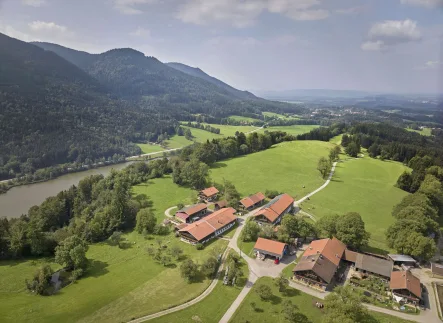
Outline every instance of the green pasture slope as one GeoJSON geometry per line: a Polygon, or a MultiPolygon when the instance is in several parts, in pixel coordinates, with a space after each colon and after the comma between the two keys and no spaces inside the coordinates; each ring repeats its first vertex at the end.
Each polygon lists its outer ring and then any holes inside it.
{"type": "MultiPolygon", "coordinates": [[[[146,253],[147,247],[155,244],[156,235],[150,240],[134,232],[125,234],[126,248],[120,249],[105,242],[91,245],[87,254],[92,266],[85,277],[73,284],[61,290],[58,294],[48,297],[35,296],[26,292],[24,280],[31,277],[44,260],[0,261],[0,322],[126,322],[133,318],[153,313],[185,302],[196,297],[204,291],[210,282],[207,278],[190,285],[181,278],[177,264],[167,268],[153,261],[146,253]]],[[[150,197],[159,220],[164,220],[164,210],[180,202],[185,203],[195,197],[196,192],[173,184],[170,176],[135,186],[133,191],[140,194],[145,193],[150,197]]],[[[181,242],[172,233],[162,238],[168,246],[179,245],[184,251],[186,256],[198,262],[204,261],[209,255],[212,249],[223,250],[228,242],[223,240],[216,240],[201,251],[197,251],[195,247],[181,242]]],[[[59,267],[47,258],[48,263],[55,269],[59,267]]]]}
{"type": "MultiPolygon", "coordinates": [[[[248,266],[242,258],[241,263],[242,276],[237,282],[236,286],[229,286],[223,285],[222,280],[224,276],[224,270],[219,277],[219,280],[215,288],[206,298],[194,305],[193,305],[186,309],[172,313],[150,321],[153,323],[162,323],[181,322],[185,323],[200,322],[218,322],[223,316],[240,293],[247,281],[249,274],[248,266]]],[[[236,252],[231,249],[231,252],[236,253],[236,252]]]]}
{"type": "Polygon", "coordinates": [[[147,144],[139,144],[141,143],[137,144],[141,149],[143,154],[153,153],[160,152],[164,151],[164,148],[159,145],[147,144]]]}
{"type": "Polygon", "coordinates": [[[425,128],[421,130],[417,130],[409,128],[406,128],[407,131],[415,132],[420,134],[424,136],[432,136],[431,132],[431,128],[425,128]]]}
{"type": "Polygon", "coordinates": [[[303,203],[302,208],[307,212],[318,218],[331,214],[344,214],[348,212],[359,212],[365,223],[367,230],[371,233],[370,246],[382,250],[373,250],[378,252],[388,251],[385,238],[385,230],[395,221],[391,214],[392,208],[399,203],[402,198],[408,194],[394,186],[399,176],[407,167],[397,162],[387,161],[383,161],[365,156],[357,159],[347,158],[342,155],[346,160],[338,164],[336,170],[335,174],[331,182],[326,188],[310,198],[310,200],[303,203]]]}
{"type": "MultiPolygon", "coordinates": [[[[285,300],[291,300],[293,305],[297,306],[298,312],[300,315],[298,322],[320,323],[323,321],[324,311],[314,306],[318,299],[302,292],[296,289],[290,288],[284,293],[279,292],[277,287],[269,277],[264,277],[257,280],[252,289],[247,295],[235,313],[230,322],[233,323],[256,322],[266,323],[287,322],[282,311],[282,305],[285,300]],[[262,284],[266,285],[271,288],[273,296],[269,301],[262,301],[255,291],[257,287],[262,284]],[[255,311],[250,303],[255,303],[255,311]]],[[[371,322],[376,323],[406,323],[410,322],[393,316],[372,312],[370,312],[372,318],[371,322]]],[[[207,322],[214,322],[212,321],[204,321],[207,322]]]]}
{"type": "Polygon", "coordinates": [[[316,168],[319,157],[328,157],[329,149],[333,147],[332,143],[317,141],[294,141],[281,143],[267,150],[217,163],[214,166],[211,170],[211,178],[216,182],[223,183],[223,178],[234,183],[238,191],[244,196],[255,193],[258,191],[275,190],[288,193],[295,198],[300,198],[322,185],[324,182],[316,168]]]}
{"type": "Polygon", "coordinates": [[[258,119],[249,117],[239,116],[230,116],[229,119],[231,119],[235,121],[244,122],[252,123],[256,121],[261,121],[258,119]]]}
{"type": "Polygon", "coordinates": [[[266,117],[272,118],[276,118],[284,120],[286,120],[301,119],[296,115],[292,115],[288,117],[284,115],[272,112],[262,112],[262,115],[266,117]]]}

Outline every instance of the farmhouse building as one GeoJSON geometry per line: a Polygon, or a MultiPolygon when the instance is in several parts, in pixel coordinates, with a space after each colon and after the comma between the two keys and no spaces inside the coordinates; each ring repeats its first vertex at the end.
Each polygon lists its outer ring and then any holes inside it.
{"type": "Polygon", "coordinates": [[[232,208],[223,208],[209,215],[204,218],[193,223],[178,231],[182,241],[187,242],[193,244],[201,243],[205,243],[214,238],[218,236],[229,229],[235,225],[237,218],[235,215],[236,210],[232,208]]]}
{"type": "Polygon", "coordinates": [[[389,280],[391,276],[391,273],[393,269],[393,263],[392,261],[371,256],[365,254],[357,253],[356,258],[355,265],[355,269],[364,273],[369,273],[389,280]]]}
{"type": "Polygon", "coordinates": [[[217,195],[219,192],[215,187],[211,187],[200,191],[199,194],[199,198],[204,201],[210,202],[215,200],[217,199],[217,195]]]}
{"type": "Polygon", "coordinates": [[[271,224],[275,225],[280,223],[283,215],[292,211],[293,207],[294,199],[287,194],[282,194],[277,196],[268,203],[266,204],[253,215],[256,221],[267,224],[271,224]]]}
{"type": "Polygon", "coordinates": [[[175,217],[180,221],[184,223],[191,223],[197,218],[203,216],[207,213],[207,205],[203,203],[199,203],[201,204],[197,204],[186,207],[176,212],[175,217]]]}
{"type": "Polygon", "coordinates": [[[325,239],[312,241],[304,253],[301,259],[294,269],[294,279],[325,289],[331,283],[346,249],[346,247],[342,242],[335,238],[331,239],[325,239]]]}
{"type": "Polygon", "coordinates": [[[265,195],[263,193],[259,192],[258,193],[251,195],[240,200],[240,207],[244,210],[251,210],[259,206],[263,203],[265,199],[265,195]]]}
{"type": "Polygon", "coordinates": [[[228,206],[228,202],[225,200],[221,200],[223,201],[219,201],[215,203],[214,202],[214,206],[215,210],[218,210],[224,208],[228,206]]]}
{"type": "Polygon", "coordinates": [[[394,298],[398,301],[402,300],[408,302],[417,304],[422,298],[422,291],[421,284],[420,280],[416,277],[409,271],[393,271],[390,278],[390,288],[394,298]]]}
{"type": "Polygon", "coordinates": [[[262,238],[258,238],[254,247],[254,251],[262,255],[270,256],[279,260],[281,260],[285,254],[287,249],[287,244],[276,241],[262,238]]]}

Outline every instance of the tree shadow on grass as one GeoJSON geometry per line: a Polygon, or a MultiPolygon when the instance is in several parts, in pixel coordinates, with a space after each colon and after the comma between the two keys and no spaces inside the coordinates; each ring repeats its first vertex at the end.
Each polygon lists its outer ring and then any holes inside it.
{"type": "Polygon", "coordinates": [[[92,260],[90,263],[87,274],[87,276],[94,277],[96,278],[106,274],[110,271],[107,269],[108,265],[106,262],[104,262],[97,260],[92,260]]]}
{"type": "Polygon", "coordinates": [[[294,318],[294,322],[301,323],[312,323],[304,314],[300,313],[296,313],[294,318]]]}
{"type": "Polygon", "coordinates": [[[119,248],[123,250],[129,249],[133,247],[133,244],[128,241],[121,241],[119,244],[119,248]]]}
{"type": "Polygon", "coordinates": [[[164,266],[164,267],[172,269],[177,268],[177,265],[175,263],[171,263],[164,266]]]}
{"type": "Polygon", "coordinates": [[[261,313],[265,312],[264,311],[264,310],[260,308],[256,308],[255,307],[254,312],[261,313]]]}
{"type": "Polygon", "coordinates": [[[225,163],[219,162],[217,162],[211,165],[211,169],[216,169],[223,168],[227,167],[227,164],[225,163]]]}
{"type": "Polygon", "coordinates": [[[289,288],[287,288],[281,293],[285,296],[288,297],[292,297],[300,295],[300,292],[297,290],[293,288],[287,287],[289,288]]]}
{"type": "Polygon", "coordinates": [[[274,295],[272,295],[269,299],[268,301],[272,304],[275,305],[280,304],[282,301],[281,297],[274,295]]]}

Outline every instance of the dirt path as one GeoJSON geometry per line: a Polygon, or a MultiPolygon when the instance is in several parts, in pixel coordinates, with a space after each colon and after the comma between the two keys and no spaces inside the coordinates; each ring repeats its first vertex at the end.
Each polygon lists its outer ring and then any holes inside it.
{"type": "Polygon", "coordinates": [[[174,207],[171,207],[166,210],[165,211],[164,213],[166,217],[171,218],[174,216],[169,213],[172,211],[172,210],[177,208],[177,206],[172,206],[174,207]]]}
{"type": "Polygon", "coordinates": [[[133,156],[127,157],[126,160],[128,161],[142,157],[155,155],[180,150],[183,148],[181,147],[179,148],[177,148],[165,150],[157,152],[155,152],[144,154],[133,156]]]}

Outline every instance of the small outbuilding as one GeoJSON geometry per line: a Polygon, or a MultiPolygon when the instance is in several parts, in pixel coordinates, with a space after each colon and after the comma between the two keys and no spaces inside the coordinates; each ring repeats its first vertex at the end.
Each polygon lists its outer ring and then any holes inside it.
{"type": "Polygon", "coordinates": [[[388,254],[388,256],[394,263],[394,265],[409,267],[415,267],[416,263],[416,260],[413,258],[407,255],[392,254],[388,254]]]}
{"type": "Polygon", "coordinates": [[[279,260],[283,258],[286,253],[287,249],[287,244],[276,241],[262,238],[258,238],[254,247],[254,251],[259,254],[262,255],[270,256],[279,260]]]}
{"type": "Polygon", "coordinates": [[[416,304],[422,299],[422,291],[420,279],[415,276],[409,271],[394,271],[391,273],[390,284],[390,288],[394,298],[397,302],[403,301],[416,304]]]}

